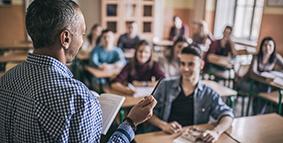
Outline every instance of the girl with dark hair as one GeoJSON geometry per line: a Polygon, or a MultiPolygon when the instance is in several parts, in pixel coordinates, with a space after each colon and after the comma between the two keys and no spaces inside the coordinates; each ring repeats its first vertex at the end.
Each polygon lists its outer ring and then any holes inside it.
{"type": "MultiPolygon", "coordinates": [[[[258,54],[253,57],[252,63],[248,72],[243,78],[236,83],[236,87],[238,91],[240,91],[248,93],[250,90],[256,93],[263,92],[268,92],[272,89],[269,85],[254,81],[255,82],[253,88],[254,89],[250,89],[250,82],[249,84],[250,77],[254,77],[261,76],[263,72],[269,72],[271,71],[283,69],[283,60],[282,56],[277,53],[276,50],[276,44],[272,37],[265,37],[261,42],[258,54]]],[[[261,100],[263,99],[258,98],[254,98],[253,103],[253,114],[256,114],[269,112],[269,109],[265,102],[261,100]]]]}
{"type": "Polygon", "coordinates": [[[187,26],[184,25],[180,17],[176,16],[174,16],[173,19],[173,25],[170,29],[169,36],[169,40],[174,41],[179,37],[182,36],[188,36],[188,32],[189,34],[187,26]]]}
{"type": "Polygon", "coordinates": [[[115,90],[122,93],[129,95],[133,95],[135,92],[134,88],[128,87],[128,83],[132,83],[135,85],[141,85],[141,83],[144,85],[148,85],[153,79],[158,80],[164,77],[164,73],[161,71],[158,63],[152,60],[152,48],[148,42],[144,40],[141,40],[137,45],[135,52],[134,58],[125,66],[119,74],[112,82],[112,83],[111,87],[115,90]]]}
{"type": "Polygon", "coordinates": [[[88,51],[90,52],[96,45],[100,44],[101,38],[101,33],[102,29],[101,25],[97,24],[94,24],[91,28],[90,32],[87,36],[87,38],[83,44],[82,49],[84,51],[88,51]]]}
{"type": "Polygon", "coordinates": [[[274,70],[274,68],[280,66],[282,70],[283,64],[283,60],[282,56],[277,53],[276,50],[276,44],[272,37],[265,37],[262,41],[259,48],[259,52],[258,55],[253,58],[252,68],[251,72],[255,74],[259,74],[262,72],[268,72],[274,70]]]}
{"type": "Polygon", "coordinates": [[[186,37],[182,36],[179,36],[174,42],[172,47],[166,47],[168,48],[164,50],[164,58],[163,56],[160,60],[159,58],[159,62],[161,69],[164,73],[166,77],[180,76],[179,75],[179,71],[178,56],[183,48],[188,46],[189,44],[188,40],[186,37]]]}
{"type": "MultiPolygon", "coordinates": [[[[278,70],[283,69],[283,60],[282,56],[277,53],[276,50],[276,44],[272,37],[265,37],[261,42],[259,49],[259,51],[257,55],[254,55],[250,68],[248,71],[248,73],[237,83],[237,87],[241,90],[245,92],[247,92],[250,90],[248,84],[247,80],[249,77],[260,76],[264,72],[269,72],[273,70],[278,70]]],[[[257,83],[254,90],[256,92],[265,92],[267,91],[269,86],[265,85],[266,84],[257,83]]]]}

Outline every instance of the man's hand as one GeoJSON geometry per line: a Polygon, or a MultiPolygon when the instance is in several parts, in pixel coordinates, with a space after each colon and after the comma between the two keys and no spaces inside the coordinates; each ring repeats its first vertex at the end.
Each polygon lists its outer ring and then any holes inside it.
{"type": "Polygon", "coordinates": [[[167,133],[172,134],[180,132],[182,130],[182,126],[177,122],[175,121],[170,123],[164,122],[164,123],[161,127],[162,131],[166,132],[167,133]]]}
{"type": "Polygon", "coordinates": [[[207,130],[202,134],[201,139],[206,143],[213,143],[218,140],[218,139],[220,135],[217,131],[211,130],[207,130]]]}
{"type": "Polygon", "coordinates": [[[157,102],[153,96],[146,96],[136,105],[131,109],[127,117],[131,119],[134,123],[136,126],[144,122],[150,118],[152,117],[153,113],[153,109],[155,106],[157,102]]]}

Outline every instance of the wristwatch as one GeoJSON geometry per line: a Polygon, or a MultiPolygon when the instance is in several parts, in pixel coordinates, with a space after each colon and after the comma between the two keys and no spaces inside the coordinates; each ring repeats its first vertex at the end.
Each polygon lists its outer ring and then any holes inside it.
{"type": "Polygon", "coordinates": [[[123,120],[125,121],[130,125],[134,132],[138,129],[137,128],[133,121],[133,120],[128,117],[127,117],[123,120]]]}

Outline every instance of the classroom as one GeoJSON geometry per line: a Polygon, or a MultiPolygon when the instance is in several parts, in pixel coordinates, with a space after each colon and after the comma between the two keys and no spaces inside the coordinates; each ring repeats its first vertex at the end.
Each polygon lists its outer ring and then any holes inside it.
{"type": "Polygon", "coordinates": [[[48,142],[135,143],[283,143],[283,34],[282,30],[283,20],[283,0],[0,0],[0,143],[19,142],[48,142]]]}

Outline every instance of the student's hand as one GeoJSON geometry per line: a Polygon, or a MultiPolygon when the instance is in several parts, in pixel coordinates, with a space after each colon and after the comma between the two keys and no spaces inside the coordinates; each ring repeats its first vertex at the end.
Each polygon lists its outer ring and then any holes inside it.
{"type": "Polygon", "coordinates": [[[176,121],[169,123],[165,122],[164,125],[161,126],[161,130],[167,133],[172,134],[180,132],[182,130],[182,126],[177,122],[176,121]]]}
{"type": "Polygon", "coordinates": [[[109,70],[113,67],[111,65],[107,64],[102,64],[102,65],[98,67],[102,70],[109,70]]]}
{"type": "Polygon", "coordinates": [[[206,143],[213,143],[218,140],[218,139],[220,135],[217,131],[211,130],[207,130],[202,134],[201,138],[203,142],[204,141],[206,143]]]}
{"type": "Polygon", "coordinates": [[[148,84],[144,81],[133,81],[133,83],[132,81],[133,85],[137,87],[146,86],[148,84]]]}
{"type": "Polygon", "coordinates": [[[136,91],[135,89],[127,88],[126,88],[123,93],[125,93],[127,95],[133,95],[137,92],[136,91]]]}
{"type": "Polygon", "coordinates": [[[131,95],[135,94],[136,93],[136,89],[132,84],[128,84],[128,88],[125,90],[126,94],[131,95]]]}
{"type": "Polygon", "coordinates": [[[132,119],[132,120],[136,126],[144,122],[150,118],[152,117],[153,113],[153,109],[155,106],[157,102],[153,96],[146,96],[137,104],[132,108],[127,116],[128,118],[132,119]]]}

